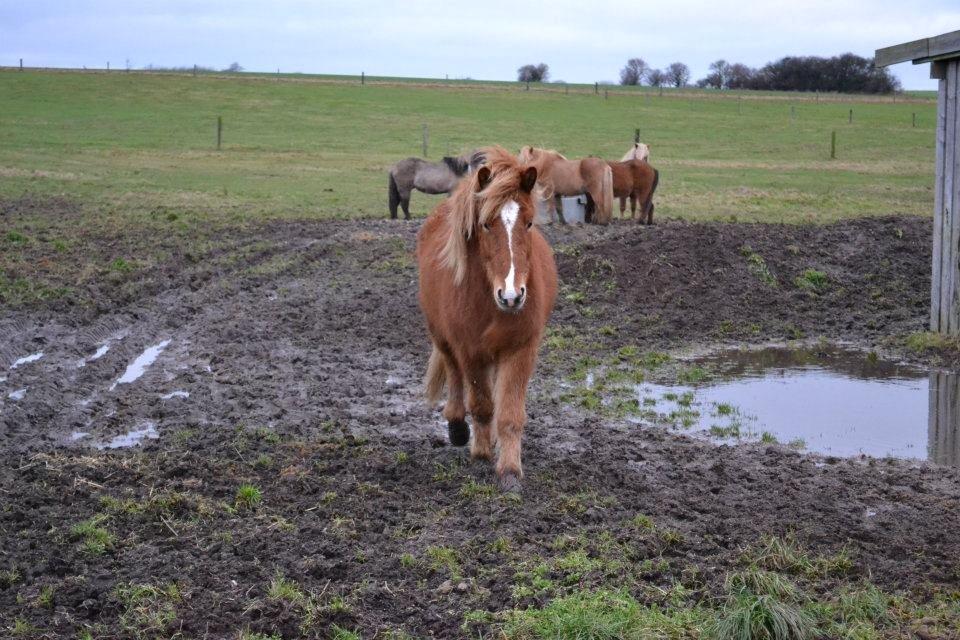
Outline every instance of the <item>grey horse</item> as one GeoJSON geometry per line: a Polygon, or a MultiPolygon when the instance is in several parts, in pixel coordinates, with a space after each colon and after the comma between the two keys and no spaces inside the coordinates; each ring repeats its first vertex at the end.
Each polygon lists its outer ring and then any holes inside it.
{"type": "Polygon", "coordinates": [[[482,163],[483,159],[481,154],[474,152],[465,156],[455,157],[444,157],[440,163],[433,163],[413,156],[394,164],[389,171],[389,195],[388,200],[391,219],[396,219],[398,204],[402,207],[405,219],[410,219],[409,205],[412,192],[415,189],[428,194],[450,193],[462,178],[482,163]]]}

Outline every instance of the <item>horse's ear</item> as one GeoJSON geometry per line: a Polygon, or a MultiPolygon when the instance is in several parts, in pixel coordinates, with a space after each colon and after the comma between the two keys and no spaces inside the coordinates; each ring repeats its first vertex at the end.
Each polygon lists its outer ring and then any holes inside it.
{"type": "Polygon", "coordinates": [[[530,166],[523,171],[521,175],[520,186],[523,191],[528,193],[532,191],[537,181],[537,170],[535,166],[530,166]]]}
{"type": "Polygon", "coordinates": [[[481,166],[477,173],[478,191],[484,189],[490,181],[491,172],[489,167],[485,166],[481,166]]]}

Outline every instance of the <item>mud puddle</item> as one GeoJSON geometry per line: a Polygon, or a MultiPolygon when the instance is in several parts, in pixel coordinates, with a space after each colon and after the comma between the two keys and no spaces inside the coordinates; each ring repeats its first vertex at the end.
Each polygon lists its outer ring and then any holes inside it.
{"type": "Polygon", "coordinates": [[[960,375],[880,360],[873,355],[834,346],[805,349],[770,347],[757,350],[728,350],[689,361],[683,369],[687,384],[636,384],[637,401],[649,416],[654,411],[677,425],[705,433],[716,439],[757,439],[791,444],[798,448],[833,456],[865,455],[929,460],[960,467],[960,375]]]}

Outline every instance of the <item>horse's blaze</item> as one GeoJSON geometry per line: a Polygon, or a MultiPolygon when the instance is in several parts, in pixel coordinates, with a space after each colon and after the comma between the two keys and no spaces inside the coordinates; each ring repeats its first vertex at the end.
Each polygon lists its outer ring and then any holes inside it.
{"type": "Polygon", "coordinates": [[[525,291],[524,283],[517,285],[516,260],[514,249],[514,236],[516,223],[520,212],[520,207],[518,203],[511,200],[502,207],[500,214],[500,219],[505,229],[509,259],[509,269],[503,280],[502,293],[497,286],[494,292],[496,301],[501,307],[505,303],[506,307],[519,310],[523,302],[521,291],[525,291]]]}

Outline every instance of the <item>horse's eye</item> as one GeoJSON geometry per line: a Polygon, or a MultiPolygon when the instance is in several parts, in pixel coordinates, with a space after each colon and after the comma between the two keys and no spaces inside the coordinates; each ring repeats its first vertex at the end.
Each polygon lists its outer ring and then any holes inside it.
{"type": "Polygon", "coordinates": [[[488,223],[483,223],[483,225],[482,225],[485,230],[489,230],[490,228],[490,224],[488,223]]]}
{"type": "Polygon", "coordinates": [[[527,230],[528,229],[532,228],[533,223],[532,222],[528,222],[526,226],[527,230]]]}

